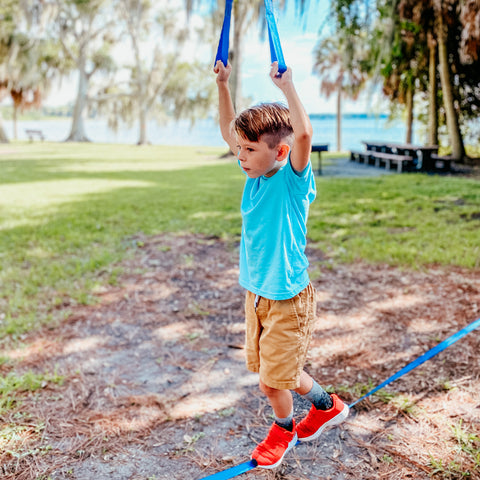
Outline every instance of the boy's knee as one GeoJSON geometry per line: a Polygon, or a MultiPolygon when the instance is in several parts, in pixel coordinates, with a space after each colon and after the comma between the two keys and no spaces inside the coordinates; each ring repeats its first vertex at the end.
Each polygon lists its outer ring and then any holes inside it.
{"type": "Polygon", "coordinates": [[[259,387],[262,393],[263,393],[268,397],[269,397],[276,394],[279,390],[268,386],[261,380],[259,380],[259,387]]]}

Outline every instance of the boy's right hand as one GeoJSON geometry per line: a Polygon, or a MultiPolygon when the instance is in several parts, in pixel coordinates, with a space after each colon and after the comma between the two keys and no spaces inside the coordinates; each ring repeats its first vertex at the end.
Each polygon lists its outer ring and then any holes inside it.
{"type": "Polygon", "coordinates": [[[214,68],[214,71],[217,75],[217,80],[216,78],[217,83],[223,83],[227,82],[230,76],[232,69],[231,65],[228,63],[226,67],[221,60],[218,60],[214,68]]]}

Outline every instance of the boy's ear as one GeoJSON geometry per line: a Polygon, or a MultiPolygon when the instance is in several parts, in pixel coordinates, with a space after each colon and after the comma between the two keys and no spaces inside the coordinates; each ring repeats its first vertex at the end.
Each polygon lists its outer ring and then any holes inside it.
{"type": "Polygon", "coordinates": [[[290,147],[288,144],[282,143],[277,146],[277,158],[276,160],[280,162],[286,159],[290,151],[290,147]]]}

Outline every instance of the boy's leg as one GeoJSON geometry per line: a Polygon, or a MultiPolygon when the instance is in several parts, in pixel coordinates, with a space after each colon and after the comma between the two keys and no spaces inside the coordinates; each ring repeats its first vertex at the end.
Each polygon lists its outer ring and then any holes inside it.
{"type": "Polygon", "coordinates": [[[293,398],[291,392],[288,390],[280,390],[269,387],[260,380],[259,385],[261,390],[267,397],[275,415],[275,421],[278,425],[287,430],[293,431],[293,398]]]}
{"type": "Polygon", "coordinates": [[[257,463],[259,467],[271,469],[279,466],[285,455],[297,442],[297,437],[294,419],[293,418],[293,399],[290,390],[280,389],[276,389],[268,386],[260,380],[259,385],[261,390],[267,397],[275,415],[275,421],[271,427],[265,439],[256,447],[252,453],[252,457],[257,463]]]}
{"type": "Polygon", "coordinates": [[[333,405],[332,397],[316,382],[313,380],[314,379],[303,370],[300,377],[300,387],[294,390],[299,394],[303,396],[311,402],[317,409],[324,410],[330,409],[333,405]]]}
{"type": "Polygon", "coordinates": [[[347,418],[349,411],[349,407],[341,401],[336,394],[329,395],[326,391],[305,372],[302,371],[300,388],[294,390],[311,402],[312,406],[308,414],[297,426],[297,433],[299,441],[310,441],[316,439],[326,427],[336,425],[342,422],[347,418]]]}

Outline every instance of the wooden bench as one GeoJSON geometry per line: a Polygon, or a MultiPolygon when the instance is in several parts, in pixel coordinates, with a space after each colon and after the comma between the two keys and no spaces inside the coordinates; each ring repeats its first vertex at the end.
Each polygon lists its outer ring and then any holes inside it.
{"type": "Polygon", "coordinates": [[[390,170],[391,163],[397,163],[397,170],[400,174],[403,171],[404,165],[413,164],[413,156],[404,155],[392,154],[380,152],[371,152],[371,156],[375,159],[375,166],[380,166],[381,162],[385,162],[385,168],[390,170]]]}
{"type": "Polygon", "coordinates": [[[34,139],[36,137],[43,141],[45,140],[45,137],[42,131],[41,130],[27,129],[25,131],[31,143],[34,139]]]}
{"type": "Polygon", "coordinates": [[[397,170],[400,174],[404,169],[404,164],[413,164],[413,157],[406,155],[400,155],[380,152],[369,150],[363,151],[351,151],[350,156],[350,160],[354,161],[363,162],[367,165],[371,163],[375,165],[375,167],[380,167],[384,162],[386,169],[390,169],[392,163],[397,163],[397,170]]]}
{"type": "Polygon", "coordinates": [[[351,161],[355,161],[359,163],[363,162],[368,165],[369,164],[370,154],[376,152],[366,150],[364,151],[351,151],[350,154],[350,159],[351,161]]]}
{"type": "Polygon", "coordinates": [[[451,163],[455,160],[450,156],[441,156],[437,154],[433,153],[431,156],[432,161],[433,165],[436,170],[446,171],[450,171],[451,169],[451,163]]]}
{"type": "Polygon", "coordinates": [[[317,172],[320,176],[322,173],[322,163],[321,152],[328,151],[329,145],[327,144],[315,144],[317,145],[312,145],[311,150],[313,152],[318,152],[318,167],[317,172]]]}

